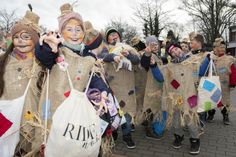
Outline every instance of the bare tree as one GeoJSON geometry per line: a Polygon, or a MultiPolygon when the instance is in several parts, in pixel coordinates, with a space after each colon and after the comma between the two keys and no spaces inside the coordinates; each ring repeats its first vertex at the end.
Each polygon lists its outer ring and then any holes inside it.
{"type": "Polygon", "coordinates": [[[117,29],[121,35],[122,36],[122,40],[127,43],[130,44],[131,39],[138,34],[137,32],[137,28],[128,24],[128,23],[124,21],[120,18],[116,19],[114,19],[110,21],[110,22],[106,27],[106,29],[110,27],[113,27],[117,29]]]}
{"type": "Polygon", "coordinates": [[[148,0],[144,2],[138,4],[136,8],[134,8],[135,12],[135,14],[134,15],[139,19],[143,26],[143,32],[145,36],[152,35],[159,37],[160,33],[165,29],[170,27],[172,23],[170,21],[169,23],[169,18],[168,18],[170,11],[164,11],[162,8],[166,1],[167,3],[167,0],[148,0]]]}
{"type": "Polygon", "coordinates": [[[212,44],[216,37],[221,37],[227,27],[231,25],[235,16],[236,16],[236,9],[235,4],[232,4],[232,0],[182,0],[183,4],[182,8],[186,10],[189,14],[189,15],[193,17],[193,20],[195,20],[195,23],[198,28],[203,34],[207,42],[207,44],[212,44]]]}
{"type": "Polygon", "coordinates": [[[5,32],[3,33],[8,33],[13,25],[17,19],[16,15],[16,11],[15,10],[11,11],[8,12],[6,9],[1,9],[0,12],[0,27],[1,31],[5,32]]]}
{"type": "Polygon", "coordinates": [[[46,29],[48,28],[43,25],[38,26],[40,27],[40,33],[46,33],[48,29],[46,29]]]}

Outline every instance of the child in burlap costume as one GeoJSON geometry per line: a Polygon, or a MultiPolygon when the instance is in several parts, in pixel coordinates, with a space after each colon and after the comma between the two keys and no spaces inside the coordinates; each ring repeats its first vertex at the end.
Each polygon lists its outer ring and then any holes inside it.
{"type": "MultiPolygon", "coordinates": [[[[194,78],[194,82],[196,90],[197,90],[199,83],[200,78],[199,75],[199,68],[202,63],[209,52],[205,52],[204,47],[204,37],[200,34],[195,32],[191,32],[189,35],[191,51],[192,54],[190,59],[189,61],[195,66],[192,66],[193,73],[192,74],[194,78]]],[[[199,113],[200,124],[199,127],[200,132],[199,133],[200,135],[204,133],[204,128],[206,120],[206,112],[201,112],[203,113],[199,113]]]]}
{"type": "MultiPolygon", "coordinates": [[[[164,99],[162,103],[163,105],[163,110],[166,110],[168,113],[167,126],[170,126],[171,122],[174,129],[174,133],[175,139],[173,143],[173,147],[177,149],[181,147],[181,143],[184,139],[184,135],[182,127],[185,125],[187,126],[190,134],[190,154],[198,154],[200,151],[200,142],[198,128],[199,119],[197,111],[197,101],[196,103],[197,98],[196,94],[197,94],[194,84],[194,79],[192,75],[192,70],[191,66],[194,66],[188,60],[192,58],[188,56],[181,50],[180,45],[175,43],[170,43],[167,47],[167,51],[172,58],[172,62],[167,65],[163,67],[162,72],[164,79],[164,86],[163,97],[164,99]]],[[[154,75],[161,73],[160,70],[156,70],[156,72],[152,71],[154,75]]],[[[158,67],[155,68],[158,69],[158,67]]]]}
{"type": "MultiPolygon", "coordinates": [[[[117,130],[120,123],[121,117],[118,112],[114,115],[114,110],[119,110],[119,104],[115,101],[114,100],[116,99],[111,90],[109,86],[108,89],[109,88],[108,96],[109,94],[111,96],[109,100],[109,108],[107,113],[103,112],[104,113],[100,114],[100,118],[108,123],[108,125],[104,132],[102,136],[102,140],[101,149],[99,156],[104,157],[114,155],[111,151],[114,146],[114,141],[112,135],[117,134],[117,130]]],[[[96,63],[96,65],[97,65],[95,69],[98,74],[102,77],[104,82],[106,82],[108,86],[109,85],[105,77],[105,73],[103,59],[107,58],[109,54],[104,55],[103,52],[104,45],[102,36],[100,32],[94,29],[91,23],[92,22],[87,21],[84,23],[85,27],[85,36],[84,40],[85,46],[84,52],[89,51],[93,53],[98,57],[96,58],[103,56],[103,57],[98,59],[96,63]]]]}
{"type": "Polygon", "coordinates": [[[131,123],[134,123],[134,119],[136,115],[136,110],[137,112],[136,105],[135,84],[134,73],[131,66],[139,63],[139,59],[137,51],[135,49],[128,45],[121,43],[121,37],[118,31],[114,28],[109,28],[106,32],[106,40],[108,43],[109,52],[114,54],[114,58],[113,59],[109,61],[105,61],[106,65],[106,69],[108,76],[108,80],[112,90],[113,90],[114,94],[117,98],[119,102],[121,107],[125,114],[124,115],[126,119],[126,123],[122,125],[123,140],[127,144],[127,148],[131,149],[136,147],[132,139],[131,134],[131,123]],[[116,63],[114,63],[115,59],[115,57],[119,57],[118,66],[122,61],[124,59],[126,59],[123,66],[122,64],[120,68],[116,68],[118,67],[116,63]]]}
{"type": "MultiPolygon", "coordinates": [[[[142,122],[143,119],[141,118],[143,117],[142,114],[143,104],[145,92],[146,83],[147,77],[147,73],[143,67],[142,68],[141,64],[138,64],[133,66],[134,70],[135,80],[135,86],[137,109],[137,115],[135,120],[138,124],[142,122]]],[[[145,44],[140,38],[141,37],[136,36],[132,38],[131,43],[132,47],[133,47],[136,49],[140,56],[142,56],[145,52],[146,45],[145,44]]]]}
{"type": "MultiPolygon", "coordinates": [[[[61,39],[59,34],[54,33],[50,33],[45,35],[40,39],[41,43],[36,44],[36,56],[41,63],[47,67],[50,71],[50,83],[49,94],[50,104],[52,104],[50,108],[51,116],[55,112],[58,106],[69,96],[70,92],[70,87],[66,71],[64,71],[67,67],[68,64],[68,71],[71,78],[72,83],[75,89],[83,92],[88,82],[91,71],[95,72],[93,76],[89,85],[89,88],[97,88],[101,92],[101,96],[102,100],[106,96],[109,91],[107,84],[103,81],[102,77],[94,71],[94,66],[96,59],[95,55],[89,51],[85,51],[84,48],[85,46],[83,42],[85,34],[84,29],[83,21],[81,15],[73,10],[72,6],[67,3],[60,7],[61,15],[58,19],[59,25],[59,32],[62,36],[61,39]]],[[[40,99],[40,110],[42,115],[44,111],[43,103],[46,99],[46,83],[42,91],[42,96],[40,99]]],[[[50,129],[51,123],[51,118],[46,117],[45,121],[48,120],[48,129],[50,129]]],[[[43,142],[41,138],[41,143],[43,142]]]]}
{"type": "Polygon", "coordinates": [[[146,38],[146,47],[145,52],[142,56],[141,60],[141,64],[145,69],[147,72],[147,77],[145,91],[143,107],[142,111],[143,111],[144,120],[142,124],[145,126],[146,136],[146,138],[153,139],[160,139],[162,136],[162,134],[159,135],[154,132],[153,127],[153,121],[156,117],[158,115],[162,116],[161,110],[162,96],[162,91],[163,87],[162,85],[163,79],[158,79],[158,82],[155,78],[152,73],[153,68],[152,67],[151,62],[155,62],[158,66],[158,67],[162,68],[162,61],[160,57],[159,55],[158,57],[159,44],[157,38],[153,35],[146,38]]]}
{"type": "MultiPolygon", "coordinates": [[[[222,94],[222,99],[218,106],[221,110],[221,112],[223,116],[223,122],[225,125],[229,125],[230,123],[229,118],[229,114],[231,105],[230,100],[230,88],[233,87],[231,88],[235,87],[236,83],[236,75],[235,60],[236,59],[229,55],[224,54],[226,53],[226,45],[222,38],[216,38],[214,44],[214,54],[217,55],[213,58],[216,68],[217,75],[219,76],[221,84],[222,94]]],[[[208,111],[207,123],[208,122],[213,122],[214,116],[216,110],[215,109],[208,111]]],[[[209,59],[206,59],[205,62],[207,66],[209,62],[209,59]]],[[[203,75],[203,71],[204,73],[206,69],[205,68],[202,72],[203,75]]]]}
{"type": "Polygon", "coordinates": [[[20,134],[20,141],[16,149],[15,156],[35,156],[39,150],[40,145],[38,145],[34,138],[38,135],[35,135],[35,128],[41,128],[42,124],[40,118],[38,114],[38,105],[39,99],[41,92],[41,86],[42,78],[43,74],[42,67],[36,60],[34,56],[35,46],[39,39],[39,33],[40,29],[38,25],[39,20],[39,16],[32,12],[32,10],[26,12],[25,16],[14,24],[11,30],[12,40],[11,44],[7,50],[0,58],[0,65],[1,69],[0,74],[0,100],[11,100],[23,95],[23,94],[30,79],[31,79],[29,89],[27,93],[23,110],[22,114],[20,134]]]}

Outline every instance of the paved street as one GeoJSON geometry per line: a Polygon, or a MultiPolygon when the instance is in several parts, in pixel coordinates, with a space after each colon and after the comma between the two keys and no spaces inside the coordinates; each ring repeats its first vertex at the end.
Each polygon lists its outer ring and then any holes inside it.
{"type": "MultiPolygon", "coordinates": [[[[232,111],[230,115],[231,125],[225,126],[222,122],[222,116],[219,109],[216,114],[214,123],[207,123],[205,130],[205,132],[201,137],[201,150],[199,155],[196,156],[201,157],[236,157],[236,90],[234,90],[231,97],[233,106],[232,111]]],[[[182,148],[178,150],[173,149],[171,146],[174,139],[172,133],[174,132],[171,130],[167,131],[163,139],[159,141],[148,140],[144,136],[144,130],[142,126],[137,126],[136,131],[132,134],[135,142],[137,146],[136,149],[131,150],[127,149],[125,145],[123,144],[121,138],[121,134],[119,137],[115,148],[114,153],[128,157],[188,157],[193,156],[188,153],[189,149],[189,136],[187,132],[185,134],[185,139],[182,148]]]]}

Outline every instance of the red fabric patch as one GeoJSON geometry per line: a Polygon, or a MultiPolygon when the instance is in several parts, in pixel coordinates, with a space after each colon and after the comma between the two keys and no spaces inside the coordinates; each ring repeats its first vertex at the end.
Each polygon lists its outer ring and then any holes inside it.
{"type": "Polygon", "coordinates": [[[68,91],[64,93],[65,98],[66,97],[69,97],[70,93],[70,91],[68,91]]]}
{"type": "Polygon", "coordinates": [[[106,135],[110,136],[111,134],[112,136],[112,130],[111,129],[107,129],[106,131],[106,135]]]}
{"type": "Polygon", "coordinates": [[[11,127],[13,123],[6,118],[1,112],[0,114],[0,137],[11,127]]]}
{"type": "Polygon", "coordinates": [[[230,68],[231,69],[230,80],[230,85],[235,86],[236,84],[236,69],[234,64],[232,64],[230,68]]]}
{"type": "Polygon", "coordinates": [[[179,84],[175,79],[171,81],[171,85],[176,89],[181,85],[179,84]]]}
{"type": "Polygon", "coordinates": [[[223,105],[221,101],[217,104],[218,109],[219,108],[223,106],[223,105]]]}

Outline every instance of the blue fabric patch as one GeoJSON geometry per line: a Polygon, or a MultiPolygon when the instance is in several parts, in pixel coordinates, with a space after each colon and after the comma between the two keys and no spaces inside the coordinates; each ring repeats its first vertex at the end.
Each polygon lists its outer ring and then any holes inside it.
{"type": "Polygon", "coordinates": [[[221,95],[221,91],[218,87],[216,91],[215,91],[211,97],[211,100],[215,102],[216,104],[220,99],[221,95]]]}
{"type": "Polygon", "coordinates": [[[192,76],[195,77],[199,77],[199,73],[196,71],[194,72],[192,72],[192,76]]]}
{"type": "Polygon", "coordinates": [[[223,74],[227,72],[227,68],[223,67],[222,67],[218,69],[219,73],[223,74]]]}
{"type": "Polygon", "coordinates": [[[47,111],[46,110],[46,99],[43,103],[42,110],[42,118],[45,120],[50,118],[51,116],[51,102],[52,101],[48,100],[48,106],[47,111]],[[47,112],[47,118],[46,116],[46,112],[47,112]]]}
{"type": "Polygon", "coordinates": [[[207,80],[205,80],[203,84],[203,89],[205,89],[210,92],[214,89],[215,85],[215,84],[207,80]]]}
{"type": "Polygon", "coordinates": [[[158,135],[162,135],[163,134],[166,127],[166,123],[167,117],[168,115],[166,111],[162,111],[162,117],[160,121],[160,119],[156,120],[155,119],[152,125],[154,132],[158,135]]]}

